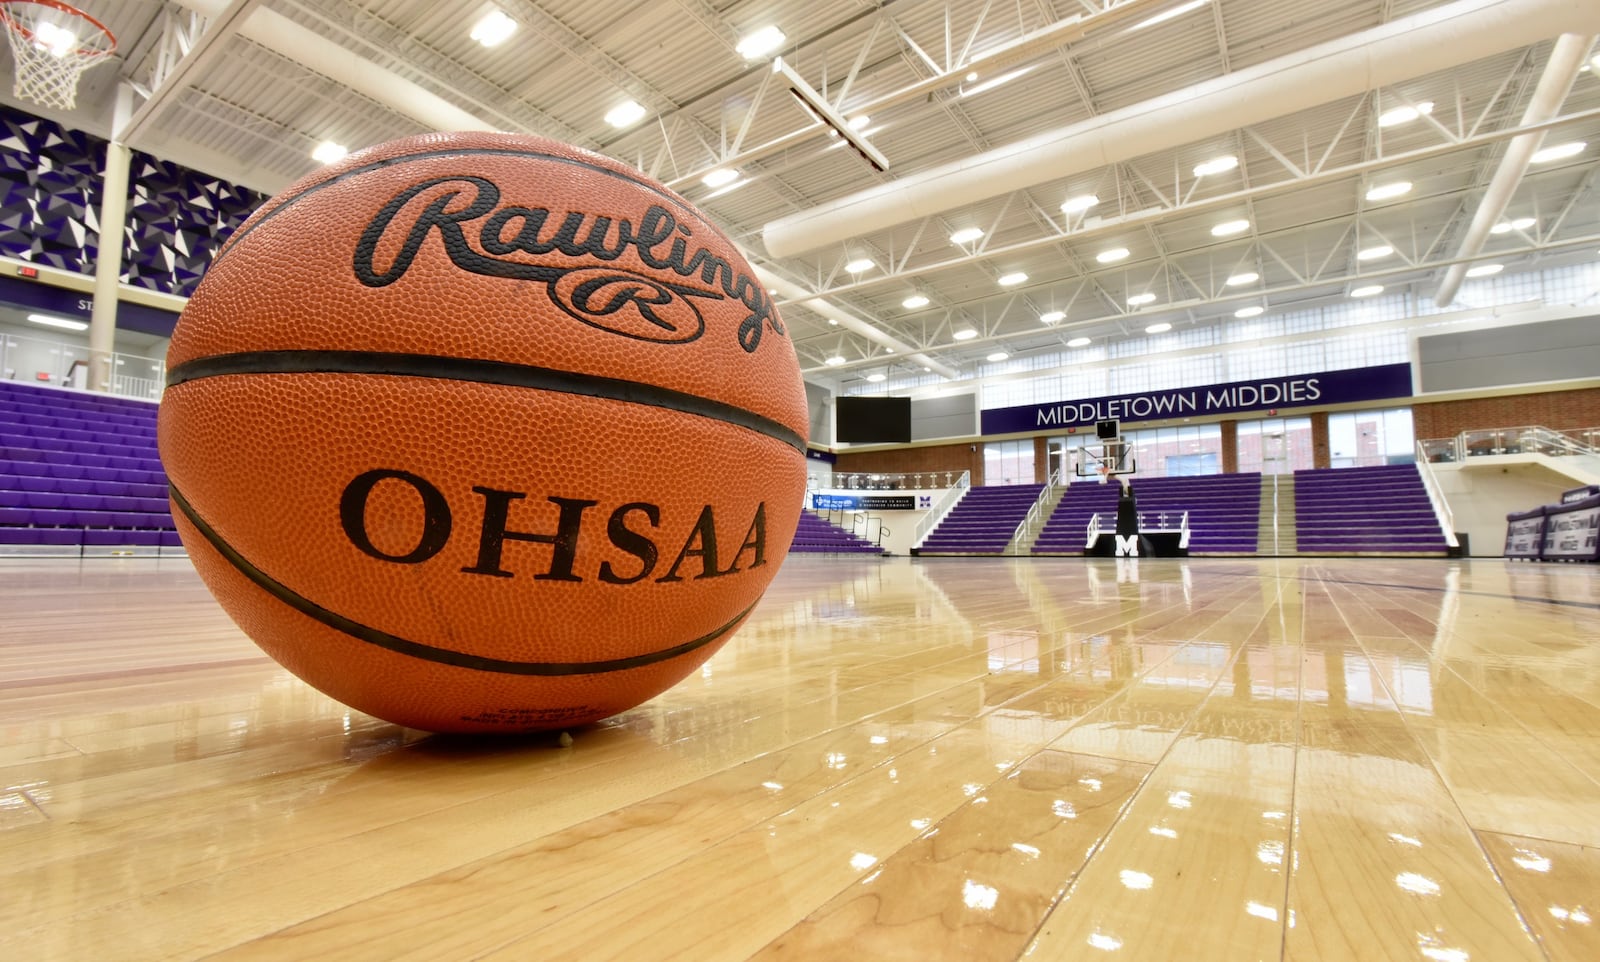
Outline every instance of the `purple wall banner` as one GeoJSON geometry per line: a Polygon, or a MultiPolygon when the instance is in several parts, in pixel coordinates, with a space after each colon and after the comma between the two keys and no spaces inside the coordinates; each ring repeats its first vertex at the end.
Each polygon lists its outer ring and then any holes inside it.
{"type": "Polygon", "coordinates": [[[1412,374],[1409,362],[1387,365],[1096,398],[984,410],[981,414],[981,433],[985,435],[1043,431],[1090,425],[1105,419],[1132,422],[1345,403],[1412,396],[1412,374]]]}

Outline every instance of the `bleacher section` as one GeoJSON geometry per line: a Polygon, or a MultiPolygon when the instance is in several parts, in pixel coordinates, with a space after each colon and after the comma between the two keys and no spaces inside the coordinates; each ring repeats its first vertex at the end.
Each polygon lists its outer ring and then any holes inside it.
{"type": "Polygon", "coordinates": [[[1145,529],[1178,528],[1183,514],[1187,512],[1190,535],[1188,550],[1190,555],[1254,555],[1257,550],[1262,476],[1258,473],[1170,477],[1136,477],[1130,482],[1145,529]]]}
{"type": "Polygon", "coordinates": [[[1301,554],[1441,555],[1447,553],[1446,539],[1415,464],[1295,471],[1296,549],[1301,554]]]}
{"type": "Polygon", "coordinates": [[[108,553],[129,550],[141,553],[182,552],[167,501],[167,481],[156,450],[156,406],[145,402],[0,381],[0,550],[23,551],[33,547],[59,552],[108,553]]]}
{"type": "Polygon", "coordinates": [[[790,553],[846,553],[883,555],[883,548],[831,523],[809,510],[802,510],[794,539],[789,549],[790,553]]]}
{"type": "Polygon", "coordinates": [[[1032,548],[1033,554],[1084,554],[1087,529],[1092,516],[1098,512],[1109,529],[1114,527],[1120,484],[1089,482],[1079,482],[1068,485],[1061,500],[1041,531],[1032,548]]]}
{"type": "Polygon", "coordinates": [[[980,486],[971,488],[921,545],[918,554],[998,554],[1005,548],[1043,489],[1043,484],[980,486]]]}

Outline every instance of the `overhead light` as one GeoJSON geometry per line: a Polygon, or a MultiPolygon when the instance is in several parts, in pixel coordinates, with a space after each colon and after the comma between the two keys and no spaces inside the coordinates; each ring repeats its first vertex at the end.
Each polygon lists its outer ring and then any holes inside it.
{"type": "Polygon", "coordinates": [[[874,373],[867,376],[866,380],[870,382],[877,383],[886,380],[886,375],[879,373],[874,373]]]}
{"type": "Polygon", "coordinates": [[[1146,333],[1155,334],[1164,333],[1170,331],[1172,327],[1171,323],[1159,322],[1146,327],[1146,333]]]}
{"type": "Polygon", "coordinates": [[[859,274],[872,269],[876,263],[870,258],[866,257],[862,257],[846,262],[845,269],[848,273],[855,274],[859,274]]]}
{"type": "Polygon", "coordinates": [[[738,53],[747,60],[756,60],[780,48],[786,40],[786,34],[774,25],[767,25],[749,33],[740,39],[735,48],[738,53]]]}
{"type": "Polygon", "coordinates": [[[1043,323],[1048,324],[1054,324],[1064,319],[1066,313],[1056,310],[1052,310],[1044,313],[1039,316],[1039,320],[1043,323]]]}
{"type": "Polygon", "coordinates": [[[718,188],[730,184],[740,176],[736,169],[726,168],[716,168],[703,175],[702,183],[711,188],[718,188]]]}
{"type": "Polygon", "coordinates": [[[1000,362],[1008,359],[1010,355],[1006,352],[1000,351],[988,355],[986,360],[990,362],[1000,362]]]}
{"type": "Polygon", "coordinates": [[[1157,294],[1150,292],[1145,292],[1128,297],[1126,303],[1130,306],[1139,306],[1151,303],[1157,299],[1157,294]]]}
{"type": "Polygon", "coordinates": [[[517,22],[503,11],[495,8],[478,20],[471,29],[469,36],[483,46],[492,48],[506,41],[517,29],[517,22]]]}
{"type": "Polygon", "coordinates": [[[1250,228],[1250,221],[1243,219],[1222,222],[1211,229],[1211,235],[1218,237],[1230,236],[1244,232],[1250,228]]]}
{"type": "Polygon", "coordinates": [[[611,126],[615,128],[625,128],[637,122],[645,117],[647,113],[646,108],[631,99],[615,106],[604,115],[604,120],[611,126]]]}
{"type": "Polygon", "coordinates": [[[86,331],[90,324],[80,321],[39,314],[27,314],[27,320],[40,325],[75,331],[86,331]]]}
{"type": "Polygon", "coordinates": [[[970,328],[966,328],[952,333],[952,338],[957,341],[965,341],[976,337],[978,333],[975,329],[970,328]]]}
{"type": "Polygon", "coordinates": [[[927,306],[930,302],[929,298],[920,294],[914,294],[902,300],[902,306],[907,309],[914,310],[927,306]]]}
{"type": "Polygon", "coordinates": [[[1515,230],[1526,230],[1533,227],[1538,223],[1535,217],[1523,217],[1507,221],[1502,221],[1494,225],[1490,230],[1492,234],[1503,234],[1515,230]]]}
{"type": "Polygon", "coordinates": [[[984,230],[974,227],[968,227],[956,231],[951,234],[949,238],[952,244],[963,245],[976,241],[984,235],[984,230]]]}
{"type": "Polygon", "coordinates": [[[870,116],[863,114],[859,114],[848,119],[847,125],[850,129],[858,131],[864,130],[870,123],[870,116]]]}
{"type": "Polygon", "coordinates": [[[1572,157],[1582,152],[1586,146],[1586,142],[1578,141],[1573,141],[1544,148],[1534,153],[1530,159],[1530,163],[1547,163],[1572,157]]]}
{"type": "Polygon", "coordinates": [[[1412,183],[1408,181],[1398,181],[1372,187],[1365,194],[1366,199],[1370,201],[1378,201],[1401,196],[1409,192],[1412,188],[1412,183]]]}
{"type": "Polygon", "coordinates": [[[1248,318],[1258,316],[1265,312],[1265,308],[1261,306],[1248,306],[1235,311],[1234,316],[1237,318],[1248,318]]]}
{"type": "MultiPolygon", "coordinates": [[[[989,90],[1016,79],[1028,73],[1037,68],[1038,64],[1031,64],[994,77],[970,87],[963,87],[960,91],[960,97],[969,97],[989,90]]],[[[969,74],[969,82],[973,75],[969,74]]]]}
{"type": "Polygon", "coordinates": [[[78,36],[73,30],[42,20],[34,28],[34,46],[43,48],[56,58],[62,58],[78,47],[78,36]]]}
{"type": "Polygon", "coordinates": [[[1356,288],[1350,291],[1350,296],[1356,298],[1370,297],[1382,293],[1385,288],[1383,285],[1369,285],[1356,288]]]}
{"type": "Polygon", "coordinates": [[[1086,346],[1091,343],[1091,338],[1084,336],[1079,336],[1071,339],[1066,342],[1066,346],[1073,348],[1086,346]]]}
{"type": "Polygon", "coordinates": [[[1028,280],[1028,275],[1024,272],[1017,271],[1005,274],[1001,276],[997,279],[997,283],[1003,287],[1015,286],[1028,280]]]}
{"type": "Polygon", "coordinates": [[[1494,263],[1477,265],[1468,269],[1465,273],[1466,276],[1473,278],[1491,276],[1500,273],[1504,268],[1504,264],[1494,263]]]}
{"type": "Polygon", "coordinates": [[[1210,0],[1190,0],[1179,5],[1152,16],[1135,24],[1131,29],[1138,30],[1159,24],[1183,15],[1204,6],[1210,0]]]}
{"type": "Polygon", "coordinates": [[[1060,208],[1064,213],[1076,213],[1084,211],[1098,204],[1099,200],[1095,194],[1084,194],[1075,196],[1063,202],[1060,208]]]}
{"type": "Polygon", "coordinates": [[[826,358],[824,363],[828,366],[834,367],[842,365],[846,363],[846,360],[843,356],[837,355],[826,358]]]}
{"type": "Polygon", "coordinates": [[[1105,264],[1117,262],[1127,258],[1130,254],[1127,248],[1113,248],[1101,252],[1096,255],[1096,260],[1100,263],[1105,264]]]}
{"type": "Polygon", "coordinates": [[[1379,116],[1378,123],[1380,127],[1387,127],[1414,121],[1421,115],[1431,114],[1434,104],[1430,101],[1422,101],[1417,103],[1415,107],[1408,105],[1397,107],[1383,113],[1379,116]]]}
{"type": "Polygon", "coordinates": [[[1224,283],[1228,286],[1241,286],[1254,283],[1259,280],[1260,275],[1255,272],[1244,272],[1228,277],[1224,283]]]}
{"type": "Polygon", "coordinates": [[[1237,167],[1239,163],[1238,158],[1233,155],[1222,155],[1197,165],[1193,170],[1194,176],[1203,177],[1223,173],[1237,167]]]}
{"type": "Polygon", "coordinates": [[[311,153],[312,158],[322,164],[331,164],[345,157],[349,151],[342,145],[332,141],[323,141],[316,146],[311,153]]]}
{"type": "Polygon", "coordinates": [[[1364,261],[1378,259],[1389,256],[1393,253],[1393,248],[1388,245],[1378,245],[1373,247],[1362,249],[1356,255],[1358,260],[1364,261]]]}

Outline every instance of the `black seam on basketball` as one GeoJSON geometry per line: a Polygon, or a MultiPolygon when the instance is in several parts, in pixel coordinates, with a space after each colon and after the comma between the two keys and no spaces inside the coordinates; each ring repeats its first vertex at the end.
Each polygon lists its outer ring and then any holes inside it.
{"type": "Polygon", "coordinates": [[[732,424],[778,440],[805,455],[806,443],[798,433],[774,420],[733,405],[676,390],[609,377],[491,360],[397,353],[346,351],[262,351],[218,355],[187,361],[169,369],[166,383],[169,388],[194,380],[225,375],[292,374],[321,373],[415,377],[501,385],[608,399],[662,408],[732,424]]]}
{"type": "Polygon", "coordinates": [[[254,224],[248,224],[226,240],[223,248],[212,260],[213,265],[226,256],[257,228],[304,198],[329,186],[354,177],[415,160],[425,160],[451,156],[483,155],[532,157],[587,169],[634,184],[700,220],[705,218],[678,197],[665,193],[656,186],[617,170],[575,158],[526,149],[498,148],[456,148],[390,157],[346,171],[310,186],[265,213],[254,224]]]}
{"type": "Polygon", "coordinates": [[[742,611],[726,624],[703,636],[669,648],[631,657],[590,662],[519,662],[483,657],[427,645],[396,636],[353,620],[316,604],[260,570],[241,555],[204,521],[174,485],[169,485],[169,493],[173,502],[215,550],[246,578],[286,605],[325,625],[365,642],[405,655],[452,666],[494,673],[535,676],[563,676],[607,673],[646,666],[678,657],[710,644],[732,631],[754,608],[754,604],[742,611]]]}

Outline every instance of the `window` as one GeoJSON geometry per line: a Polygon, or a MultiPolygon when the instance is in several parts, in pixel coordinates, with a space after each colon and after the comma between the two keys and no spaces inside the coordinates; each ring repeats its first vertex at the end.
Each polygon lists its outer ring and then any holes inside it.
{"type": "Polygon", "coordinates": [[[1035,484],[1034,453],[1034,443],[1032,438],[1012,441],[985,443],[984,448],[984,485],[1035,484]]]}
{"type": "Polygon", "coordinates": [[[1328,416],[1330,463],[1333,468],[1408,463],[1415,461],[1415,442],[1411,409],[1407,408],[1336,413],[1328,416]]]}

